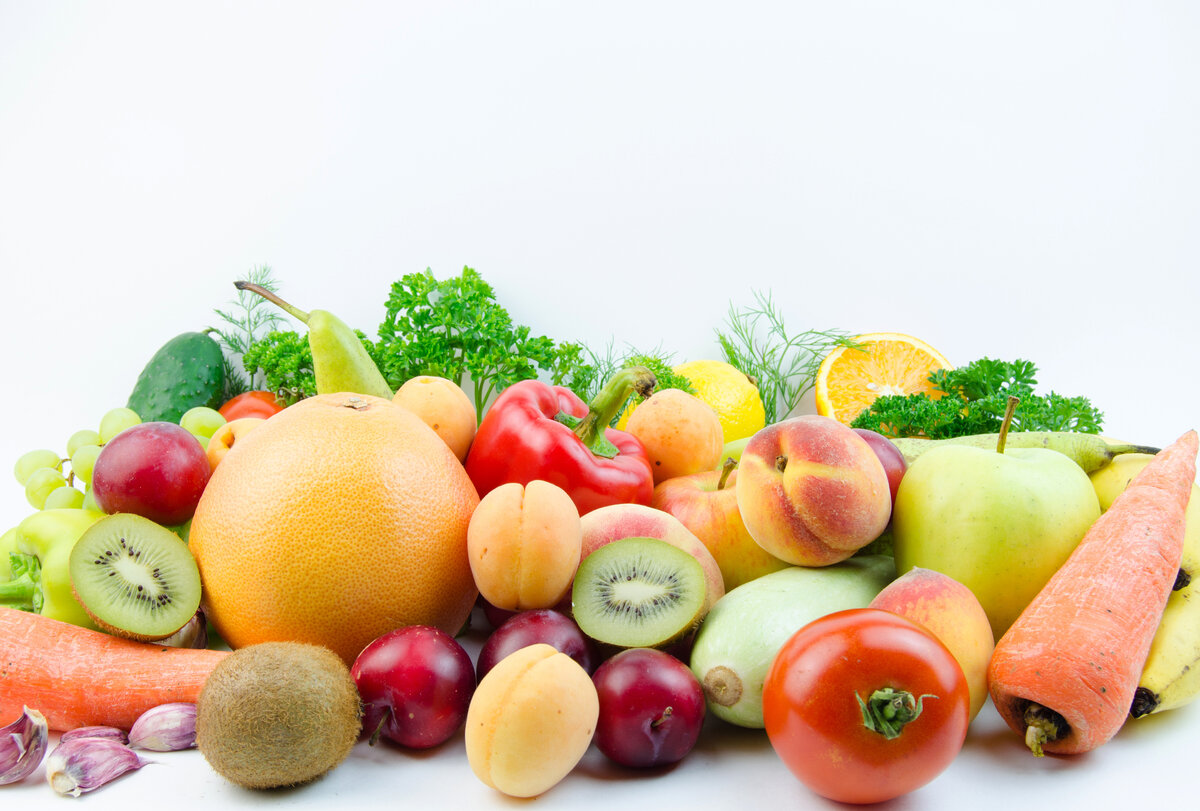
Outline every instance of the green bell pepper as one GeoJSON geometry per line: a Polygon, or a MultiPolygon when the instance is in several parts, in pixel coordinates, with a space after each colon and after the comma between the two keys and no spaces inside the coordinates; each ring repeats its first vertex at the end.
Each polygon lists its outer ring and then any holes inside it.
{"type": "Polygon", "coordinates": [[[73,593],[69,571],[69,558],[72,549],[85,530],[105,516],[103,512],[91,510],[62,508],[42,510],[31,515],[0,537],[0,605],[32,611],[51,618],[94,629],[95,625],[73,593]]]}

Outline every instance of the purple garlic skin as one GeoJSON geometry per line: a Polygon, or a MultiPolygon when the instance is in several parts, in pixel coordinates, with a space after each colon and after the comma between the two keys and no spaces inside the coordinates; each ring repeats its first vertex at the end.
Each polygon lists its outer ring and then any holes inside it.
{"type": "Polygon", "coordinates": [[[60,743],[76,738],[104,738],[114,740],[124,745],[127,741],[127,734],[119,728],[108,726],[86,726],[76,728],[62,733],[60,737],[60,743]]]}
{"type": "Polygon", "coordinates": [[[61,742],[45,760],[46,779],[54,791],[62,795],[76,796],[97,789],[127,772],[141,768],[146,762],[132,749],[110,738],[93,738],[80,737],[61,742]]]}
{"type": "Polygon", "coordinates": [[[207,622],[202,608],[180,629],[168,637],[155,641],[155,644],[170,647],[201,649],[206,648],[208,643],[207,622]]]}
{"type": "Polygon", "coordinates": [[[0,785],[19,782],[29,775],[42,763],[48,744],[48,723],[40,712],[24,707],[22,716],[12,723],[0,729],[0,785]]]}
{"type": "Polygon", "coordinates": [[[129,733],[129,746],[162,752],[188,749],[196,746],[196,707],[194,703],[179,702],[160,705],[145,712],[135,722],[129,733]]]}

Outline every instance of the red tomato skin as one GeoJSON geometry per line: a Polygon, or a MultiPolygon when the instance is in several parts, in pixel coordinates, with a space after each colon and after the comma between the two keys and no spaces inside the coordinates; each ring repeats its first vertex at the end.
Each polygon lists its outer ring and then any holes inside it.
{"type": "Polygon", "coordinates": [[[248,391],[234,397],[221,406],[218,410],[227,421],[247,417],[254,417],[267,418],[284,409],[277,400],[274,393],[269,391],[248,391]]]}
{"type": "Polygon", "coordinates": [[[926,629],[898,615],[877,609],[854,609],[832,613],[805,626],[787,641],[774,660],[763,687],[764,724],[771,744],[789,769],[814,792],[838,802],[862,804],[886,801],[918,789],[940,774],[962,749],[969,721],[969,691],[961,667],[941,642],[926,629]],[[865,727],[855,692],[865,700],[877,689],[890,687],[924,697],[921,712],[893,741],[865,727]]]}

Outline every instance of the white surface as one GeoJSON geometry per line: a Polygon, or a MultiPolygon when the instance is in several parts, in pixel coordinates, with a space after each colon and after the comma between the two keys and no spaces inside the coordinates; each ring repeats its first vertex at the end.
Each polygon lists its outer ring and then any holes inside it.
{"type": "MultiPolygon", "coordinates": [[[[719,356],[713,334],[731,304],[752,304],[752,290],[773,291],[790,326],[915,333],[961,364],[982,356],[1033,359],[1044,389],[1089,396],[1106,414],[1106,434],[1162,446],[1195,425],[1200,386],[1195,370],[1199,189],[1200,12],[1193,3],[1100,1],[1055,3],[611,3],[586,9],[546,3],[233,3],[207,4],[7,2],[0,6],[0,267],[6,311],[0,325],[4,378],[0,460],[64,440],[125,399],[148,356],[175,333],[211,325],[248,268],[269,263],[297,305],[329,309],[368,332],[380,322],[390,282],[430,266],[440,278],[473,265],[519,322],[555,339],[666,348],[682,359],[719,356]]],[[[897,807],[939,808],[1037,802],[1060,807],[1096,807],[1190,800],[1191,760],[1200,738],[1200,708],[1132,725],[1099,751],[1076,759],[1029,758],[988,706],[952,768],[897,807]]],[[[280,795],[242,793],[216,779],[196,753],[172,755],[92,796],[94,808],[169,795],[173,805],[283,803],[484,807],[509,805],[472,777],[457,741],[429,756],[360,746],[344,766],[318,784],[280,795]]],[[[697,752],[669,774],[632,778],[607,769],[596,751],[538,807],[653,808],[710,805],[823,807],[784,769],[761,736],[713,724],[697,752]]],[[[55,802],[41,784],[4,789],[5,805],[55,802]]],[[[13,483],[0,489],[5,525],[27,514],[21,490],[13,483]]]]}

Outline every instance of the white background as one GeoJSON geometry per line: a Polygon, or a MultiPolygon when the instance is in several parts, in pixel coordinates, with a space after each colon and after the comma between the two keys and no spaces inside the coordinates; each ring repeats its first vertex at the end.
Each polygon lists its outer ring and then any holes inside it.
{"type": "MultiPolygon", "coordinates": [[[[680,360],[719,356],[714,334],[729,308],[770,290],[792,327],[905,332],[924,338],[958,364],[984,356],[1035,361],[1043,389],[1090,397],[1106,414],[1106,434],[1161,446],[1195,425],[1200,389],[1195,367],[1200,151],[1200,10],[1189,2],[631,3],[118,3],[10,2],[0,3],[0,355],[3,359],[1,460],[35,447],[62,448],[68,436],[124,402],[144,362],[173,334],[212,325],[251,266],[271,265],[285,295],[302,308],[326,308],[370,334],[381,320],[390,282],[428,267],[440,278],[475,266],[518,322],[554,339],[670,350],[680,360]]],[[[1195,707],[1133,725],[1096,753],[1074,759],[1031,758],[987,706],[959,759],[936,782],[896,804],[904,809],[1018,803],[1104,807],[1189,798],[1200,713],[1195,707]]],[[[359,747],[345,766],[317,784],[279,796],[238,792],[213,775],[196,752],[170,756],[93,796],[96,808],[170,795],[174,804],[342,803],[504,807],[470,772],[458,741],[429,756],[359,747]]],[[[542,807],[824,806],[786,772],[762,737],[713,723],[698,752],[673,772],[635,779],[608,769],[594,749],[577,772],[537,803],[542,807]]],[[[18,486],[0,487],[0,514],[9,526],[29,512],[18,486]]],[[[34,782],[4,790],[5,801],[37,806],[55,799],[34,782]]]]}

